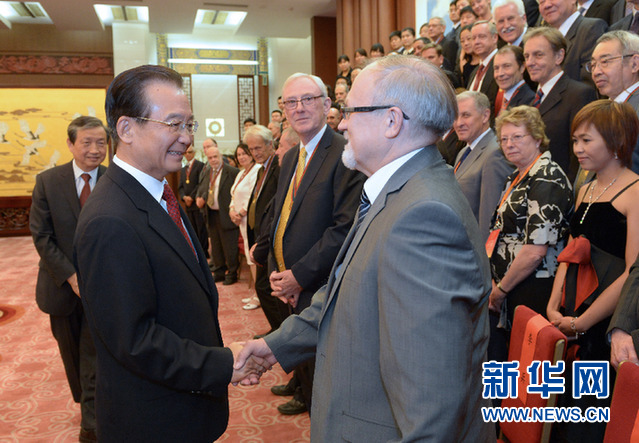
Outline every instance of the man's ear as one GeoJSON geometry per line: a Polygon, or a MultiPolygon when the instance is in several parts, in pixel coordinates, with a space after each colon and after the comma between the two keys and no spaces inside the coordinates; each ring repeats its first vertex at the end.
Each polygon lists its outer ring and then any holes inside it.
{"type": "Polygon", "coordinates": [[[397,107],[393,107],[388,110],[384,123],[386,126],[384,133],[385,137],[390,139],[395,138],[400,134],[401,130],[404,120],[402,111],[397,107]]]}
{"type": "Polygon", "coordinates": [[[118,120],[116,124],[116,131],[120,140],[128,145],[132,142],[135,129],[133,122],[131,118],[126,116],[121,116],[118,120]]]}

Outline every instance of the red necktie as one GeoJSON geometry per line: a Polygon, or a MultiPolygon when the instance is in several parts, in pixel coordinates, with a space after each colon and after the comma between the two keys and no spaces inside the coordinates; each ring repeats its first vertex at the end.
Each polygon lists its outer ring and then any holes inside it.
{"type": "Polygon", "coordinates": [[[475,91],[479,91],[480,84],[486,70],[486,66],[482,64],[480,64],[472,86],[471,90],[475,91]]]}
{"type": "Polygon", "coordinates": [[[80,175],[82,176],[81,177],[85,182],[84,186],[79,197],[81,209],[83,207],[91,192],[89,181],[91,177],[88,173],[84,173],[80,175]]]}
{"type": "Polygon", "coordinates": [[[498,91],[495,102],[495,112],[494,114],[496,118],[499,114],[503,106],[505,108],[503,105],[504,101],[504,91],[500,88],[498,91]]]}
{"type": "Polygon", "coordinates": [[[183,224],[180,213],[178,204],[175,196],[173,192],[168,183],[165,183],[164,186],[163,198],[167,205],[167,211],[172,220],[174,221],[180,231],[187,241],[193,252],[197,256],[195,252],[194,248],[183,224]]]}

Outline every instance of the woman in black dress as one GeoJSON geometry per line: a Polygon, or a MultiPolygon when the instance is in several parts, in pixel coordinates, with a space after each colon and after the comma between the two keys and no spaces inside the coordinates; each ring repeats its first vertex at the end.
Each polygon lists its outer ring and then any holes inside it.
{"type": "MultiPolygon", "coordinates": [[[[634,110],[630,105],[607,100],[598,100],[587,105],[576,115],[572,125],[574,152],[582,168],[596,173],[596,179],[582,187],[577,198],[576,210],[570,225],[571,235],[567,246],[559,257],[560,262],[547,308],[548,319],[570,338],[566,360],[577,359],[584,361],[609,360],[610,349],[606,336],[607,327],[619,299],[621,288],[639,251],[639,176],[630,170],[631,157],[639,130],[639,121],[634,110]]],[[[602,442],[606,423],[557,423],[555,427],[556,441],[602,442]]],[[[610,405],[610,398],[598,399],[593,396],[583,396],[578,400],[571,396],[572,369],[569,363],[565,365],[566,393],[559,397],[559,406],[580,406],[583,412],[589,406],[605,407],[610,405]]],[[[611,372],[611,386],[615,375],[611,372]]]]}

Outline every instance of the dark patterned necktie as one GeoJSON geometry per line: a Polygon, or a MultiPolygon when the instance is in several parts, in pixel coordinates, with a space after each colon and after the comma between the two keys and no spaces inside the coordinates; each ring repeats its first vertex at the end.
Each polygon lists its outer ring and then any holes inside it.
{"type": "Polygon", "coordinates": [[[181,217],[178,204],[175,196],[173,192],[168,183],[164,183],[164,190],[162,198],[164,199],[167,205],[167,211],[172,220],[174,221],[180,231],[187,241],[193,252],[197,256],[195,252],[194,247],[187,233],[183,223],[181,217]]]}
{"type": "Polygon", "coordinates": [[[544,94],[542,90],[543,89],[539,89],[536,94],[531,106],[538,108],[539,108],[540,105],[544,94]]]}
{"type": "Polygon", "coordinates": [[[371,203],[364,189],[363,188],[360,198],[360,202],[356,225],[356,229],[358,229],[369,210],[371,206],[371,203]]]}
{"type": "Polygon", "coordinates": [[[82,173],[81,176],[85,183],[80,195],[79,199],[81,208],[83,207],[91,192],[89,181],[91,176],[87,173],[82,173]]]}

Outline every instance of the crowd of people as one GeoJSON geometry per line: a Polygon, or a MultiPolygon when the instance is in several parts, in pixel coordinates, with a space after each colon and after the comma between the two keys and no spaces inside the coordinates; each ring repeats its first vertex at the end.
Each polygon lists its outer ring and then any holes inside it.
{"type": "MultiPolygon", "coordinates": [[[[192,137],[198,126],[180,89],[181,77],[167,68],[142,65],[116,77],[107,94],[108,130],[97,118],[77,118],[69,127],[69,145],[74,161],[37,176],[30,226],[42,260],[37,289],[39,306],[52,317],[52,330],[59,344],[75,400],[83,402],[82,441],[126,438],[203,441],[218,437],[226,426],[228,383],[254,384],[276,361],[293,374],[288,384],[272,387],[273,394],[293,397],[277,408],[283,415],[310,411],[313,441],[402,439],[411,441],[434,435],[445,441],[494,441],[494,426],[481,420],[481,363],[486,360],[506,361],[515,307],[524,304],[545,317],[569,338],[566,360],[639,361],[638,269],[639,237],[639,161],[639,23],[634,29],[634,2],[551,0],[454,0],[448,14],[455,27],[447,33],[444,19],[433,17],[418,30],[407,27],[389,34],[389,55],[380,42],[339,58],[334,86],[310,74],[295,74],[287,79],[267,126],[246,118],[242,138],[232,155],[223,155],[213,139],[204,139],[201,147],[207,162],[198,162],[192,137]],[[241,301],[244,309],[261,308],[271,328],[244,345],[223,346],[217,320],[216,281],[229,286],[237,282],[241,256],[249,264],[256,294],[241,301]],[[108,171],[101,166],[109,136],[118,150],[108,171]],[[166,174],[181,171],[177,199],[166,184],[166,174]],[[51,193],[63,184],[69,195],[63,199],[51,193]],[[217,419],[199,424],[207,413],[217,419]]],[[[552,441],[602,441],[606,423],[561,423],[554,424],[552,441]]],[[[558,399],[559,406],[608,406],[611,399],[572,399],[567,389],[558,399]]]]}

